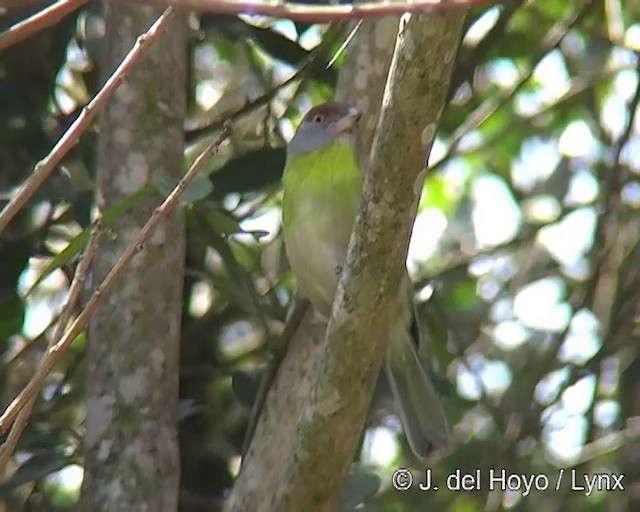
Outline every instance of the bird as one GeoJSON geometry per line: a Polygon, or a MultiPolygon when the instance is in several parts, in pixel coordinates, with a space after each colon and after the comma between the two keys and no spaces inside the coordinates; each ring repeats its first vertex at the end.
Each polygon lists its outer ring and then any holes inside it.
{"type": "MultiPolygon", "coordinates": [[[[286,254],[300,295],[306,298],[324,317],[329,318],[341,271],[346,261],[349,240],[361,199],[364,177],[358,162],[356,144],[360,109],[346,104],[332,101],[315,106],[305,114],[287,146],[285,168],[283,173],[282,224],[286,254]]],[[[388,332],[389,339],[383,367],[394,399],[408,444],[415,457],[421,461],[426,460],[433,451],[446,445],[449,435],[449,428],[442,405],[418,355],[421,333],[416,319],[410,279],[407,272],[399,288],[398,307],[401,313],[394,316],[388,332]]]]}

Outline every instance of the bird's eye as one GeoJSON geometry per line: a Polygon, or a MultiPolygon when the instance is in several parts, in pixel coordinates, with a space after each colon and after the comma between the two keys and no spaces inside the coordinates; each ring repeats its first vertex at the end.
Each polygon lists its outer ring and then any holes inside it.
{"type": "Polygon", "coordinates": [[[316,114],[313,118],[313,123],[319,124],[323,122],[324,118],[321,114],[316,114]]]}

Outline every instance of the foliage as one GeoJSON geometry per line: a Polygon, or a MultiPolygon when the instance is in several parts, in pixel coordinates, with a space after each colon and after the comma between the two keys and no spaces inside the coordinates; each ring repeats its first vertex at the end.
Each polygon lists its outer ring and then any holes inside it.
{"type": "MultiPolygon", "coordinates": [[[[473,9],[455,71],[451,95],[430,160],[433,172],[427,179],[409,257],[422,322],[430,329],[434,381],[442,392],[454,433],[452,446],[429,461],[440,492],[396,491],[390,484],[394,467],[416,467],[416,479],[425,473],[408,459],[383,380],[376,391],[368,428],[342,500],[346,509],[389,511],[434,510],[634,510],[640,503],[637,493],[596,492],[589,496],[570,488],[570,474],[625,473],[624,486],[630,490],[640,476],[637,463],[640,374],[638,370],[639,210],[638,121],[634,116],[640,97],[640,5],[634,2],[536,0],[473,9]],[[489,469],[525,475],[546,475],[550,483],[547,491],[488,490],[489,469]],[[481,485],[473,492],[447,492],[443,482],[458,469],[469,474],[480,469],[481,485]],[[561,468],[568,468],[562,488],[554,489],[561,468]]],[[[176,413],[180,430],[182,474],[181,511],[215,510],[233,481],[260,373],[282,328],[294,286],[283,255],[279,224],[279,180],[284,163],[284,144],[301,115],[311,104],[332,98],[338,66],[310,72],[299,82],[278,90],[266,106],[252,110],[233,124],[233,135],[185,197],[188,243],[180,378],[182,406],[176,413]]],[[[18,393],[38,362],[89,227],[96,133],[89,132],[0,238],[0,385],[5,406],[18,393]]],[[[100,86],[96,66],[101,47],[99,8],[93,4],[0,55],[0,206],[52,146],[100,86]]],[[[214,134],[214,126],[250,100],[270,90],[304,61],[326,32],[325,26],[253,18],[203,15],[191,49],[190,112],[186,124],[188,162],[214,134]]],[[[71,510],[77,491],[83,425],[84,339],[79,339],[48,381],[14,458],[13,473],[0,488],[10,510],[71,510]]],[[[19,9],[0,19],[3,29],[33,12],[19,9]]],[[[174,184],[160,175],[155,193],[165,194],[174,184]]],[[[112,215],[135,203],[134,196],[112,215]]]]}

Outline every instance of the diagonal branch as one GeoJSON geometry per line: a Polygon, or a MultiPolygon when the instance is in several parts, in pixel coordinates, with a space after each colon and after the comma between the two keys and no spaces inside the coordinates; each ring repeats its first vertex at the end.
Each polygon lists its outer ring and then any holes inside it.
{"type": "MultiPolygon", "coordinates": [[[[225,122],[235,122],[247,114],[267,104],[283,89],[294,83],[303,80],[322,66],[332,61],[340,55],[340,49],[333,56],[331,52],[337,42],[343,39],[348,25],[339,23],[330,28],[319,45],[315,47],[290,76],[261,95],[247,102],[235,111],[227,115],[222,119],[206,125],[189,130],[189,135],[193,138],[209,133],[214,133],[222,129],[225,122]]],[[[357,28],[347,32],[347,40],[357,28]]],[[[343,44],[349,42],[345,40],[343,44]]]]}
{"type": "Polygon", "coordinates": [[[0,213],[0,234],[13,218],[53,171],[67,153],[77,142],[82,133],[87,129],[100,109],[114,92],[122,83],[127,75],[148,49],[164,31],[175,14],[175,10],[169,6],[147,32],[139,37],[135,44],[116,70],[109,78],[101,89],[92,100],[82,111],[78,117],[57,143],[48,155],[37,164],[31,174],[0,213]]]}
{"type": "Polygon", "coordinates": [[[85,329],[92,315],[118,281],[125,273],[129,264],[135,255],[149,238],[155,229],[176,207],[184,191],[202,169],[209,157],[216,152],[220,146],[229,136],[230,128],[228,122],[218,137],[199,154],[187,172],[160,206],[156,209],[135,238],[129,245],[114,266],[96,289],[85,306],[76,319],[65,333],[54,345],[49,348],[35,374],[27,385],[6,409],[0,418],[0,434],[5,432],[18,415],[40,390],[46,378],[75,338],[80,333],[85,329]]]}
{"type": "MultiPolygon", "coordinates": [[[[303,307],[298,313],[303,317],[298,320],[296,311],[290,314],[282,338],[282,346],[278,346],[274,359],[270,362],[251,414],[250,424],[247,429],[247,441],[242,453],[242,467],[229,498],[225,504],[225,511],[269,510],[269,498],[275,491],[280,475],[272,469],[284,466],[287,456],[283,446],[290,446],[298,431],[298,420],[309,395],[309,379],[305,377],[313,372],[313,362],[319,358],[323,350],[322,342],[325,332],[327,319],[319,319],[311,307],[303,307]],[[264,505],[256,507],[256,502],[264,505]]],[[[398,31],[399,17],[368,20],[362,23],[340,69],[336,99],[359,107],[365,113],[359,124],[360,157],[363,162],[367,160],[377,121],[385,85],[398,31]]],[[[301,308],[300,301],[294,299],[294,308],[301,308]]]]}
{"type": "Polygon", "coordinates": [[[598,4],[592,0],[581,0],[569,13],[566,17],[554,24],[548,31],[543,38],[531,61],[529,69],[513,86],[499,93],[497,97],[488,99],[482,103],[468,115],[463,123],[457,127],[451,137],[445,154],[436,162],[431,165],[431,169],[440,167],[454,155],[455,155],[464,136],[479,128],[490,118],[514,99],[517,93],[524,88],[532,77],[536,67],[548,53],[555,49],[560,45],[571,28],[580,22],[590,9],[598,4]]]}
{"type": "Polygon", "coordinates": [[[415,186],[424,169],[445,102],[449,82],[466,11],[450,10],[423,17],[407,16],[400,20],[400,29],[383,99],[381,113],[365,179],[364,192],[348,251],[347,264],[342,274],[323,346],[325,350],[314,366],[310,395],[299,423],[299,433],[290,452],[278,490],[271,504],[273,510],[291,511],[308,510],[335,510],[342,485],[347,474],[368,409],[373,389],[386,351],[387,333],[397,310],[398,287],[406,272],[404,264],[412,224],[416,214],[420,188],[415,186]]]}
{"type": "Polygon", "coordinates": [[[420,13],[441,11],[453,8],[461,8],[494,3],[498,3],[490,0],[420,0],[368,2],[352,4],[342,4],[322,5],[307,3],[297,3],[281,1],[253,0],[242,1],[234,0],[117,0],[130,4],[138,3],[169,4],[178,7],[194,9],[199,11],[230,15],[239,14],[259,15],[315,23],[369,18],[408,13],[420,13]]]}
{"type": "MultiPolygon", "coordinates": [[[[100,219],[98,218],[94,223],[87,246],[77,266],[69,289],[69,293],[55,326],[48,346],[48,350],[59,342],[63,335],[66,327],[69,322],[85,281],[85,277],[90,264],[97,249],[97,243],[100,233],[100,219]]],[[[19,441],[36,401],[35,393],[25,403],[18,415],[5,442],[0,449],[0,476],[4,471],[7,464],[19,441]]]]}
{"type": "Polygon", "coordinates": [[[19,22],[0,34],[0,52],[26,39],[36,33],[59,22],[64,17],[86,4],[89,0],[59,0],[58,2],[24,20],[19,22]]]}

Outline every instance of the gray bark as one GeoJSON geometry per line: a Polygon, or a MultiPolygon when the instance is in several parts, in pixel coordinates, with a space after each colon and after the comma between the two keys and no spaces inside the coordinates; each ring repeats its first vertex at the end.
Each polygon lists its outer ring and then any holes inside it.
{"type": "MultiPolygon", "coordinates": [[[[276,488],[280,475],[272,468],[283,468],[288,452],[281,447],[290,446],[297,433],[298,422],[309,393],[310,375],[313,370],[313,361],[320,358],[326,321],[311,310],[306,314],[289,345],[289,349],[269,392],[250,448],[243,462],[242,470],[225,505],[225,511],[271,510],[268,498],[276,488]]],[[[361,155],[368,154],[394,46],[398,25],[398,17],[388,17],[380,20],[363,22],[356,37],[350,46],[340,73],[337,96],[340,100],[356,104],[365,111],[359,136],[361,155]]]]}
{"type": "Polygon", "coordinates": [[[321,335],[322,324],[313,324],[311,311],[293,340],[266,402],[243,467],[225,507],[225,511],[331,511],[337,509],[339,496],[368,408],[372,390],[385,351],[383,334],[404,269],[404,258],[417,202],[415,182],[426,160],[444,104],[465,12],[457,11],[412,18],[402,29],[385,94],[387,107],[379,125],[378,110],[395,34],[393,28],[379,29],[386,20],[364,26],[361,38],[349,51],[358,55],[350,57],[341,82],[355,88],[338,95],[344,100],[353,99],[365,112],[360,146],[365,147],[376,133],[371,164],[368,169],[365,196],[351,243],[349,260],[343,274],[327,337],[321,335]]]}
{"type": "MultiPolygon", "coordinates": [[[[185,234],[182,216],[177,210],[162,223],[132,261],[127,273],[92,319],[88,332],[85,458],[85,477],[82,489],[81,510],[175,512],[178,503],[179,465],[175,412],[178,398],[178,362],[181,321],[185,234]]],[[[186,22],[179,15],[126,79],[101,114],[99,125],[98,171],[96,200],[100,208],[106,208],[150,183],[154,171],[179,175],[183,165],[183,122],[186,105],[186,22]]],[[[115,3],[107,3],[104,73],[108,74],[161,13],[162,9],[147,7],[128,7],[115,3]]],[[[103,236],[92,270],[94,283],[100,282],[160,202],[160,196],[143,200],[133,209],[120,216],[112,227],[112,236],[103,236]]]]}
{"type": "Polygon", "coordinates": [[[272,510],[292,511],[307,510],[332,511],[338,508],[341,488],[348,472],[370,402],[371,396],[386,350],[388,327],[396,317],[398,288],[404,277],[406,252],[421,189],[415,185],[426,166],[427,158],[442,113],[466,11],[451,10],[426,16],[407,16],[402,18],[365,178],[363,197],[350,243],[346,265],[341,276],[321,355],[314,363],[308,399],[303,409],[296,439],[287,459],[283,477],[272,502],[272,510]]]}
{"type": "Polygon", "coordinates": [[[359,159],[364,168],[367,163],[379,116],[384,91],[398,31],[399,17],[389,16],[380,19],[363,21],[352,43],[348,48],[338,80],[336,95],[336,99],[351,105],[357,106],[364,114],[358,126],[358,141],[359,159]]]}

